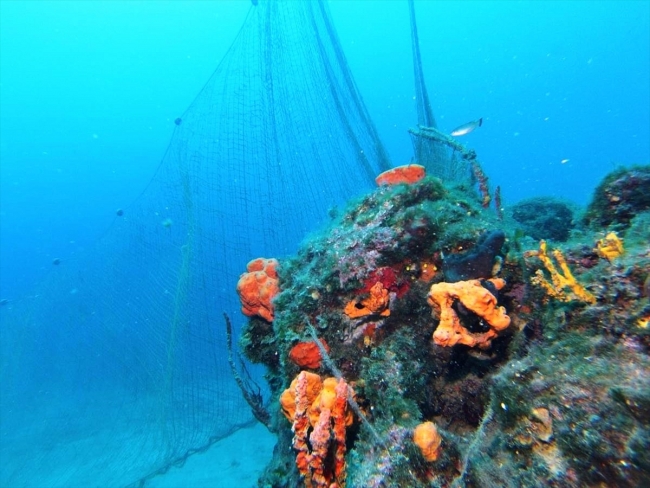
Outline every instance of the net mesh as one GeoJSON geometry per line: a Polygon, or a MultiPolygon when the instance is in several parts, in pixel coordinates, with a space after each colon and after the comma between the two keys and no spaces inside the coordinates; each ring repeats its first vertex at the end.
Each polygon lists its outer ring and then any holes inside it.
{"type": "Polygon", "coordinates": [[[267,0],[252,8],[233,45],[201,92],[180,119],[158,170],[141,197],[116,218],[108,233],[82,256],[64,263],[28,296],[2,307],[0,334],[0,378],[1,486],[135,486],[253,419],[229,372],[222,312],[234,317],[235,332],[242,321],[234,285],[250,259],[260,256],[281,257],[293,251],[302,237],[326,219],[328,209],[371,187],[375,176],[390,165],[350,74],[325,3],[267,0]]]}
{"type": "MultiPolygon", "coordinates": [[[[434,139],[419,136],[416,132],[411,132],[411,138],[416,162],[426,167],[428,174],[438,177],[444,181],[462,181],[466,175],[466,168],[455,160],[450,160],[447,149],[441,142],[434,139]]],[[[414,71],[415,93],[418,126],[437,128],[437,124],[431,106],[425,82],[421,59],[414,1],[408,0],[412,51],[414,71]]]]}

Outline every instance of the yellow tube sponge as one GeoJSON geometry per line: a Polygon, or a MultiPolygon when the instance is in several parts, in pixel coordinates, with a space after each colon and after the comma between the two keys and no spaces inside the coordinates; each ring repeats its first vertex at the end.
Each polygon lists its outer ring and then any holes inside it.
{"type": "Polygon", "coordinates": [[[547,249],[546,241],[542,240],[538,251],[526,251],[525,257],[535,256],[539,258],[550,275],[551,281],[549,282],[541,269],[536,272],[535,276],[531,278],[531,283],[544,288],[548,295],[561,301],[568,302],[576,300],[591,304],[596,303],[596,298],[579,283],[577,281],[569,268],[561,251],[556,249],[552,253],[561,271],[559,271],[548,254],[547,249]]]}
{"type": "Polygon", "coordinates": [[[623,242],[615,232],[610,232],[602,239],[598,241],[595,250],[600,257],[605,258],[610,262],[623,254],[624,250],[623,242]]]}

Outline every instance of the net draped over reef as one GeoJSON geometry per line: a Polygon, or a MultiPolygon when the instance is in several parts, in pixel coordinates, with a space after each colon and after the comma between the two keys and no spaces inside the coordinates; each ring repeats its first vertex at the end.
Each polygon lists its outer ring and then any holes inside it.
{"type": "Polygon", "coordinates": [[[352,78],[324,1],[302,2],[267,0],[252,8],[232,47],[187,111],[181,115],[160,167],[141,197],[117,217],[106,235],[82,256],[62,263],[29,296],[2,306],[0,334],[0,423],[2,439],[0,486],[140,486],[150,477],[253,420],[228,368],[222,312],[232,315],[236,331],[243,321],[234,287],[249,260],[258,256],[281,257],[294,251],[301,238],[327,219],[328,209],[372,187],[375,176],[390,165],[352,78]]]}

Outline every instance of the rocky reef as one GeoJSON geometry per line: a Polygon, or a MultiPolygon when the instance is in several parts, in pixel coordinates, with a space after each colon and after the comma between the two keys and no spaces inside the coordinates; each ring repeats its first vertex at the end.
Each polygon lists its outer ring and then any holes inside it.
{"type": "Polygon", "coordinates": [[[596,188],[591,202],[585,214],[585,221],[594,227],[613,226],[617,228],[625,228],[629,226],[633,218],[640,213],[650,209],[650,193],[647,189],[650,185],[650,165],[620,168],[608,174],[596,188]]]}
{"type": "Polygon", "coordinates": [[[512,217],[517,223],[525,234],[536,239],[549,239],[564,242],[569,238],[570,232],[574,226],[574,213],[570,205],[563,201],[549,197],[537,197],[523,200],[511,207],[512,217]]]}
{"type": "MultiPolygon", "coordinates": [[[[650,212],[626,213],[624,229],[608,217],[589,217],[590,227],[574,229],[564,242],[538,240],[519,234],[518,223],[500,219],[482,206],[482,199],[468,185],[445,186],[433,177],[382,187],[350,205],[320,233],[309,238],[295,257],[281,260],[272,270],[278,274],[279,287],[269,296],[268,275],[257,277],[264,286],[239,288],[260,296],[241,296],[249,319],[239,343],[248,360],[265,365],[272,396],[268,404],[269,428],[278,434],[274,458],[259,481],[260,487],[399,487],[642,486],[650,483],[650,212]],[[256,315],[250,302],[265,313],[256,315]]],[[[648,180],[636,178],[642,188],[621,195],[650,195],[648,180]]],[[[603,187],[617,186],[618,176],[603,187]]]]}

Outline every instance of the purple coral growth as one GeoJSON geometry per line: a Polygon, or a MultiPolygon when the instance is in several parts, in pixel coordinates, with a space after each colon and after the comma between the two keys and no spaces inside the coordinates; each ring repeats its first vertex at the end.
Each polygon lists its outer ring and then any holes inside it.
{"type": "Polygon", "coordinates": [[[355,227],[348,232],[336,231],[329,240],[331,251],[334,255],[336,264],[334,269],[339,275],[341,287],[352,281],[362,281],[374,270],[379,267],[381,258],[386,252],[394,250],[398,244],[398,235],[392,228],[369,225],[362,228],[355,227]]]}
{"type": "Polygon", "coordinates": [[[394,461],[396,452],[400,452],[407,436],[410,434],[410,430],[404,427],[394,425],[388,430],[385,444],[387,447],[381,450],[378,457],[373,460],[366,458],[366,465],[374,465],[377,471],[369,477],[367,485],[370,488],[378,488],[386,486],[386,479],[388,479],[394,470],[394,461]]]}

